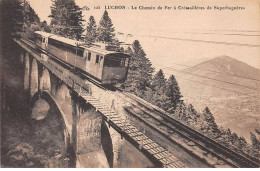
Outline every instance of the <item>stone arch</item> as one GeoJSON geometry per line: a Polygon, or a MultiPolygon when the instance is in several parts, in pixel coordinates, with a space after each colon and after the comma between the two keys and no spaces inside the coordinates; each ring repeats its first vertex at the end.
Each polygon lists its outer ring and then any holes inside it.
{"type": "Polygon", "coordinates": [[[25,91],[29,91],[30,85],[30,64],[29,53],[26,53],[24,63],[24,89],[25,91]]]}
{"type": "MultiPolygon", "coordinates": [[[[48,102],[49,105],[51,110],[53,111],[53,113],[60,115],[62,119],[64,127],[64,142],[67,147],[70,142],[70,137],[72,133],[72,125],[67,116],[63,111],[58,103],[54,97],[49,94],[49,92],[45,91],[39,92],[38,90],[33,96],[31,102],[31,108],[33,108],[35,104],[39,99],[39,97],[47,102],[48,102]]],[[[48,115],[45,118],[37,121],[33,120],[33,124],[42,123],[46,121],[47,120],[52,118],[52,116],[48,115]]]]}
{"type": "MultiPolygon", "coordinates": [[[[44,118],[41,118],[37,120],[31,116],[31,122],[33,126],[34,126],[36,131],[40,128],[45,127],[52,128],[50,130],[54,128],[55,128],[58,128],[54,130],[58,130],[62,132],[54,132],[54,135],[61,135],[58,137],[63,138],[56,141],[58,142],[57,146],[63,147],[62,153],[70,158],[70,160],[74,160],[75,156],[71,155],[71,140],[70,140],[72,133],[72,123],[69,122],[69,120],[66,115],[61,108],[59,104],[56,100],[50,93],[46,91],[41,91],[43,92],[37,91],[34,95],[31,100],[31,108],[33,109],[34,105],[38,103],[40,101],[38,100],[43,100],[49,104],[49,108],[47,114],[44,118]],[[58,127],[57,127],[57,123],[58,123],[58,127]]],[[[75,166],[71,166],[69,167],[73,167],[75,166]]],[[[32,116],[32,111],[31,114],[32,116]]]]}
{"type": "Polygon", "coordinates": [[[58,88],[56,94],[55,98],[56,97],[58,99],[67,100],[71,100],[70,90],[68,88],[65,84],[61,84],[58,88]]]}
{"type": "Polygon", "coordinates": [[[30,92],[31,98],[38,90],[38,64],[36,59],[34,57],[32,63],[31,68],[30,83],[30,92]]]}
{"type": "Polygon", "coordinates": [[[114,168],[118,168],[119,167],[118,165],[119,155],[119,151],[124,140],[122,138],[120,134],[121,133],[119,133],[112,127],[110,125],[110,128],[108,123],[106,123],[106,125],[108,128],[108,129],[110,136],[112,145],[112,149],[109,150],[113,150],[113,166],[114,168]]]}
{"type": "MultiPolygon", "coordinates": [[[[64,84],[60,84],[62,85],[59,85],[55,94],[56,94],[55,99],[59,105],[61,110],[64,111],[64,114],[68,120],[68,121],[72,126],[74,119],[73,120],[73,115],[72,98],[70,92],[70,91],[66,85],[64,84]]],[[[74,135],[72,132],[70,133],[71,143],[74,135]]],[[[73,129],[72,127],[71,130],[73,129]]]]}
{"type": "Polygon", "coordinates": [[[101,124],[101,141],[102,147],[106,156],[108,163],[110,168],[113,168],[114,166],[114,155],[112,139],[110,134],[109,129],[107,125],[104,120],[103,120],[101,124]]]}
{"type": "Polygon", "coordinates": [[[51,89],[51,82],[50,75],[49,71],[45,68],[44,70],[43,68],[42,74],[40,78],[40,85],[39,87],[40,91],[50,91],[51,89]]]}
{"type": "Polygon", "coordinates": [[[53,74],[49,75],[52,77],[50,77],[51,85],[51,91],[50,92],[52,96],[56,97],[57,89],[59,85],[60,80],[61,81],[58,77],[53,74]]]}

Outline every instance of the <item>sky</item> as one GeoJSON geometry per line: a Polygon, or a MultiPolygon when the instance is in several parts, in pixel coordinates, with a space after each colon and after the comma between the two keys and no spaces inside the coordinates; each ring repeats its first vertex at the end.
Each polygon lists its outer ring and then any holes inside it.
{"type": "MultiPolygon", "coordinates": [[[[134,40],[138,39],[147,55],[157,70],[164,67],[172,67],[178,69],[186,69],[176,65],[176,63],[191,66],[195,65],[218,56],[226,55],[246,63],[260,70],[260,5],[259,0],[152,0],[75,0],[76,4],[81,7],[86,6],[90,9],[83,12],[84,18],[87,22],[89,16],[93,15],[98,24],[106,6],[125,6],[125,9],[107,9],[110,17],[114,25],[116,33],[125,33],[119,38],[130,43],[134,40]],[[245,10],[216,10],[213,6],[220,7],[243,7],[245,10]],[[191,6],[204,7],[204,10],[184,10],[185,7],[193,7],[191,6]],[[143,10],[144,7],[156,8],[153,10],[143,10]],[[207,10],[209,5],[212,10],[207,10]],[[159,5],[163,9],[157,9],[159,5]],[[130,33],[133,37],[127,36],[130,33]],[[172,7],[166,9],[165,6],[172,7]],[[94,9],[94,7],[99,7],[99,9],[94,9]],[[175,11],[174,6],[177,8],[175,11]],[[135,7],[138,9],[133,9],[135,7]]],[[[45,20],[50,23],[48,16],[51,12],[50,7],[52,3],[51,0],[28,0],[31,6],[39,16],[41,21],[45,20]]]]}

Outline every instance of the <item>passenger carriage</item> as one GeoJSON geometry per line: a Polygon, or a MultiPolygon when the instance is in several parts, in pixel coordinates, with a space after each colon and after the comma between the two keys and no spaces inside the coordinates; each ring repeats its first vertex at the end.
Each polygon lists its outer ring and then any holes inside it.
{"type": "Polygon", "coordinates": [[[48,52],[58,58],[62,61],[81,70],[92,78],[96,79],[99,83],[104,84],[114,84],[120,82],[124,82],[127,77],[129,61],[129,55],[115,51],[113,47],[105,45],[101,43],[96,43],[89,46],[85,45],[81,42],[70,39],[52,34],[40,31],[35,31],[35,44],[44,51],[48,52]]]}

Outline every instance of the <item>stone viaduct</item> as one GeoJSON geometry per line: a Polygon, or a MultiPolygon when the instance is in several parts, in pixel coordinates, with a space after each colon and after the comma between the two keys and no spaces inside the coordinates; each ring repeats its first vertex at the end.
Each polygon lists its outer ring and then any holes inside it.
{"type": "MultiPolygon", "coordinates": [[[[47,101],[51,108],[55,110],[57,114],[62,116],[64,139],[64,144],[67,148],[72,158],[73,166],[76,167],[118,167],[119,149],[124,140],[119,132],[109,125],[102,117],[98,110],[80,96],[75,91],[56,75],[52,73],[52,71],[27,52],[22,49],[20,55],[20,62],[24,67],[24,91],[28,92],[31,105],[31,109],[33,109],[35,103],[40,99],[47,101]]],[[[31,116],[31,120],[35,125],[39,120],[31,116]]],[[[87,87],[88,93],[93,93],[91,86],[87,87]]],[[[111,102],[111,107],[113,110],[113,102],[111,102]]],[[[46,118],[49,116],[43,116],[40,118],[46,118]]],[[[56,69],[61,71],[61,67],[56,69]]],[[[149,159],[146,160],[150,163],[149,159]]],[[[70,77],[68,74],[66,77],[70,77]]],[[[73,82],[72,84],[77,84],[73,82]]],[[[144,165],[143,167],[148,167],[144,165]]]]}
{"type": "Polygon", "coordinates": [[[28,96],[29,103],[31,104],[31,114],[30,119],[33,124],[41,123],[40,126],[45,121],[51,120],[51,115],[59,116],[62,131],[63,143],[69,157],[70,167],[166,167],[174,168],[187,167],[184,163],[178,159],[171,149],[173,147],[179,149],[178,144],[174,143],[167,136],[161,136],[161,132],[155,128],[150,126],[139,117],[129,114],[126,109],[133,106],[141,100],[134,100],[128,97],[127,93],[109,89],[94,83],[87,78],[72,67],[67,65],[56,59],[50,54],[46,55],[36,50],[37,48],[33,43],[23,38],[14,40],[19,46],[19,55],[20,62],[23,67],[24,85],[24,90],[28,96]],[[46,113],[41,116],[35,116],[34,110],[41,101],[46,102],[55,114],[46,113]],[[170,148],[169,144],[173,145],[170,148]]]}

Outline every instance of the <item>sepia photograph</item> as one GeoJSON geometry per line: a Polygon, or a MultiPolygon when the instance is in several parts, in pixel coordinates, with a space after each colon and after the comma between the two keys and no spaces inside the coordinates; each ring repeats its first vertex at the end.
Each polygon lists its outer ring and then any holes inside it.
{"type": "Polygon", "coordinates": [[[191,168],[260,168],[260,0],[108,0],[0,0],[0,68],[1,82],[0,105],[1,109],[0,122],[0,168],[191,168]]]}

